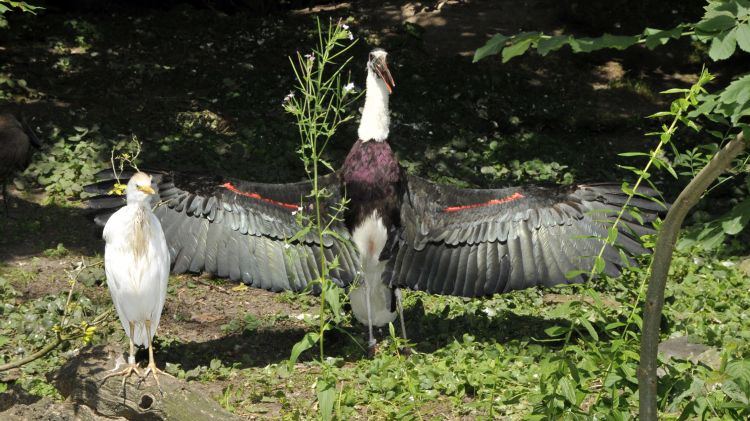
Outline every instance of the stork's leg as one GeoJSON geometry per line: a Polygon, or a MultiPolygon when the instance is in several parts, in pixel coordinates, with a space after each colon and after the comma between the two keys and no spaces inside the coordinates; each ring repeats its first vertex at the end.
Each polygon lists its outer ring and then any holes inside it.
{"type": "MultiPolygon", "coordinates": [[[[135,359],[135,345],[133,340],[135,328],[134,322],[130,321],[129,324],[129,342],[130,340],[129,348],[128,363],[126,368],[122,370],[111,373],[106,376],[102,379],[101,383],[104,383],[108,378],[119,375],[123,377],[122,383],[122,387],[124,390],[126,381],[129,376],[134,373],[140,377],[144,377],[138,372],[137,365],[135,359]]],[[[118,368],[116,366],[115,370],[118,368]]]]}
{"type": "MultiPolygon", "coordinates": [[[[402,338],[406,342],[408,338],[407,337],[403,312],[402,292],[400,288],[394,288],[394,294],[396,301],[396,305],[397,311],[399,315],[401,328],[402,338]]],[[[400,351],[406,355],[411,355],[412,351],[408,345],[400,351]]]]}
{"type": "Polygon", "coordinates": [[[374,337],[372,318],[371,304],[370,299],[370,286],[365,278],[365,290],[366,304],[368,323],[369,338],[368,347],[368,353],[370,356],[374,356],[376,349],[377,342],[374,337]]]}
{"type": "Polygon", "coordinates": [[[146,319],[145,325],[148,343],[149,361],[147,368],[143,376],[144,380],[150,372],[155,380],[158,388],[163,397],[164,394],[159,382],[157,374],[163,374],[165,375],[168,374],[158,369],[155,363],[153,353],[153,344],[151,340],[152,337],[151,332],[151,321],[146,319]]]}
{"type": "Polygon", "coordinates": [[[7,185],[5,180],[3,180],[2,183],[2,187],[3,199],[6,217],[10,216],[9,212],[8,201],[7,189],[7,185]]]}
{"type": "Polygon", "coordinates": [[[400,288],[395,288],[394,293],[396,300],[396,307],[399,315],[401,327],[402,339],[407,340],[404,317],[403,312],[402,293],[400,288]]]}

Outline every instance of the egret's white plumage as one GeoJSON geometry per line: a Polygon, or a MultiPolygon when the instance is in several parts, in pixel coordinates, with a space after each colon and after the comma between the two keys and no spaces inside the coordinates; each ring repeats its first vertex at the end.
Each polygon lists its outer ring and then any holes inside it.
{"type": "Polygon", "coordinates": [[[119,210],[110,217],[104,229],[103,236],[106,243],[105,250],[105,270],[108,284],[114,304],[123,327],[131,342],[129,359],[130,367],[127,371],[126,375],[135,370],[134,345],[140,345],[149,348],[149,371],[155,371],[151,342],[158,326],[166,295],[168,278],[170,267],[170,257],[165,237],[160,222],[151,210],[151,197],[155,192],[149,175],[139,172],[130,179],[126,189],[127,205],[119,210]]]}

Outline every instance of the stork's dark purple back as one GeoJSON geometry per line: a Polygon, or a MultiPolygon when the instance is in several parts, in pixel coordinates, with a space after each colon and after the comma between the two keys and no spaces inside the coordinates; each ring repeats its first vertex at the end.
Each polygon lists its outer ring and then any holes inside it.
{"type": "Polygon", "coordinates": [[[399,216],[398,202],[401,194],[401,169],[391,148],[387,142],[369,141],[365,142],[358,140],[351,149],[345,161],[341,172],[346,189],[346,195],[350,200],[346,221],[349,228],[355,226],[374,210],[378,211],[387,227],[398,224],[399,216]]]}

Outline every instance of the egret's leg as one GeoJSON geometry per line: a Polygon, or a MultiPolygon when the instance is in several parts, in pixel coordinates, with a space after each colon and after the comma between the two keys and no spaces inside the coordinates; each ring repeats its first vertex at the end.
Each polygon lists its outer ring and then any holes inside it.
{"type": "Polygon", "coordinates": [[[158,369],[155,363],[153,353],[153,348],[151,330],[151,321],[146,319],[145,324],[148,343],[149,361],[147,369],[144,373],[144,379],[150,373],[152,374],[156,382],[157,386],[159,390],[162,395],[164,394],[161,388],[159,380],[157,374],[168,374],[158,369]]]}
{"type": "Polygon", "coordinates": [[[129,348],[128,363],[126,368],[122,370],[109,374],[102,379],[103,384],[108,378],[119,375],[123,376],[122,385],[123,389],[125,388],[125,384],[128,377],[133,373],[134,373],[140,377],[144,377],[137,371],[137,365],[135,359],[135,345],[133,340],[135,328],[134,322],[130,321],[129,324],[129,348]]]}
{"type": "Polygon", "coordinates": [[[370,286],[366,279],[365,280],[366,307],[367,312],[369,336],[368,349],[369,353],[372,357],[375,353],[377,342],[374,337],[371,308],[370,297],[370,286]]]}

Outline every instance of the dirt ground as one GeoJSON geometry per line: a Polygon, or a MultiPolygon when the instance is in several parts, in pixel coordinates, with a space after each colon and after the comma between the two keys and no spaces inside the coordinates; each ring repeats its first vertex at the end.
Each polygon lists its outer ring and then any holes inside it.
{"type": "MultiPolygon", "coordinates": [[[[649,123],[641,119],[666,103],[655,93],[667,86],[695,81],[700,67],[679,45],[669,50],[600,53],[579,57],[563,51],[546,59],[532,54],[504,67],[496,60],[472,65],[471,54],[492,34],[536,30],[585,34],[609,29],[626,31],[639,22],[612,22],[608,29],[576,17],[576,7],[556,5],[552,0],[504,1],[476,0],[335,2],[263,16],[179,5],[169,9],[131,9],[55,11],[10,20],[12,32],[0,35],[0,72],[26,79],[30,88],[0,102],[0,110],[35,116],[39,129],[47,134],[55,127],[99,124],[106,140],[135,134],[146,143],[145,163],[184,170],[215,171],[265,181],[288,181],[301,176],[294,150],[294,128],[279,106],[292,81],[285,57],[313,40],[301,28],[310,26],[310,16],[354,17],[355,34],[363,39],[355,52],[359,58],[373,45],[385,46],[391,52],[398,91],[393,99],[394,148],[405,162],[414,163],[417,173],[439,179],[450,177],[485,187],[503,180],[488,179],[460,158],[441,156],[441,148],[454,148],[455,139],[491,139],[498,134],[519,137],[530,131],[544,135],[512,144],[500,152],[510,159],[538,157],[567,165],[579,178],[612,177],[612,169],[600,164],[618,151],[638,149],[649,123]],[[197,137],[169,143],[170,134],[184,132],[179,115],[203,115],[202,124],[212,130],[211,145],[197,137]],[[93,46],[78,53],[65,44],[71,37],[72,19],[96,26],[98,34],[87,41],[93,46]],[[63,57],[49,51],[55,40],[63,43],[70,72],[49,70],[63,57]],[[170,69],[184,65],[194,70],[176,74],[170,69]],[[554,145],[545,144],[551,136],[559,140],[554,145]],[[242,92],[241,99],[227,92],[242,92]],[[252,148],[242,145],[253,138],[252,148]]],[[[229,365],[261,367],[287,359],[291,348],[307,331],[298,315],[314,311],[315,298],[299,300],[265,291],[245,288],[204,275],[173,276],[159,331],[158,361],[179,361],[186,371],[218,359],[229,365]]],[[[5,272],[22,271],[28,280],[14,284],[27,300],[67,290],[63,272],[83,258],[95,263],[104,249],[100,231],[77,202],[44,205],[45,192],[12,190],[11,219],[4,218],[0,240],[0,258],[5,272]],[[51,253],[61,243],[67,252],[51,253]]],[[[10,390],[0,401],[0,418],[53,419],[48,400],[10,390]]],[[[85,291],[94,302],[108,302],[108,293],[100,278],[85,291]]],[[[256,417],[271,418],[280,415],[280,404],[267,401],[256,417]]],[[[230,381],[221,379],[206,386],[210,394],[219,395],[230,381]]],[[[338,162],[350,143],[343,141],[331,151],[332,162],[338,162]]],[[[360,359],[363,353],[343,344],[333,351],[360,359]]],[[[352,75],[361,86],[361,62],[352,75]]],[[[352,126],[339,136],[353,136],[352,126]]],[[[355,325],[350,332],[361,337],[362,333],[355,325]]],[[[112,340],[124,344],[120,332],[112,340]]],[[[676,18],[693,19],[681,12],[676,18]]]]}

